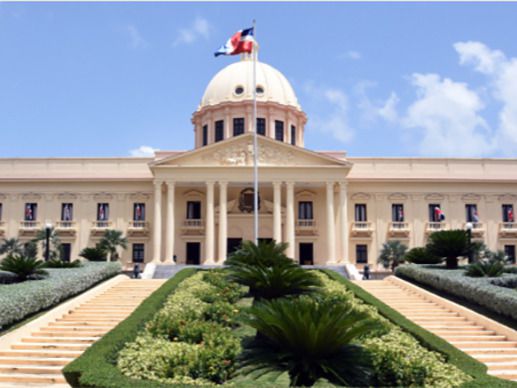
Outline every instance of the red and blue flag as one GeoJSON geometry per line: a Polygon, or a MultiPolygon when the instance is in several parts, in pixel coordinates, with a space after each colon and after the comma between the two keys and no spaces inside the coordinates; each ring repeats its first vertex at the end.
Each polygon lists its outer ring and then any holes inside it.
{"type": "Polygon", "coordinates": [[[253,49],[254,37],[254,27],[246,29],[240,30],[237,32],[220,48],[214,54],[216,57],[220,55],[235,55],[243,53],[252,53],[253,49]]]}

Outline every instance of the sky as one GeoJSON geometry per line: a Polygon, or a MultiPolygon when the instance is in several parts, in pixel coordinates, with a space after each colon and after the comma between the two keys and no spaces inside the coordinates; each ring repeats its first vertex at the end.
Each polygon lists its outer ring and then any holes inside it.
{"type": "Polygon", "coordinates": [[[345,150],[349,156],[517,157],[517,3],[140,3],[0,3],[0,157],[145,156],[155,150],[187,150],[193,148],[194,139],[191,118],[211,77],[239,57],[214,57],[213,53],[237,30],[249,27],[253,19],[257,20],[256,38],[261,46],[259,59],[280,70],[290,81],[309,120],[305,129],[305,147],[316,150],[345,150]]]}

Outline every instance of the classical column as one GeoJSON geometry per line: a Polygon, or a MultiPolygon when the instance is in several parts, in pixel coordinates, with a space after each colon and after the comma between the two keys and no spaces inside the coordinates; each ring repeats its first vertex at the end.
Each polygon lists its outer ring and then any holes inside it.
{"type": "Polygon", "coordinates": [[[326,182],[327,214],[327,263],[335,263],[335,230],[334,207],[334,182],[326,182]]]}
{"type": "Polygon", "coordinates": [[[222,262],[226,259],[227,253],[227,188],[228,182],[219,182],[219,187],[220,191],[219,198],[219,230],[218,253],[218,261],[222,262]]]}
{"type": "Polygon", "coordinates": [[[339,182],[339,193],[340,211],[339,210],[340,217],[340,224],[341,228],[339,237],[341,241],[341,254],[340,261],[345,263],[349,263],[348,256],[348,230],[347,199],[347,182],[339,182]]]}
{"type": "Polygon", "coordinates": [[[287,194],[286,217],[286,242],[288,243],[288,247],[286,252],[287,256],[294,259],[295,257],[295,230],[294,207],[294,182],[287,182],[287,194]]]}
{"type": "Polygon", "coordinates": [[[274,240],[278,243],[282,242],[281,216],[281,182],[273,182],[274,196],[274,203],[273,226],[273,236],[274,240]]]}
{"type": "Polygon", "coordinates": [[[153,262],[160,262],[161,256],[161,233],[162,235],[161,227],[162,223],[161,210],[161,203],[162,199],[161,194],[162,181],[155,181],[154,194],[154,216],[153,239],[153,262]]]}
{"type": "Polygon", "coordinates": [[[205,244],[205,264],[214,264],[214,181],[206,181],[207,188],[206,195],[206,222],[205,231],[206,235],[205,244]]]}
{"type": "Polygon", "coordinates": [[[167,216],[166,225],[166,247],[165,260],[169,265],[170,263],[175,264],[173,258],[175,246],[175,217],[174,213],[175,199],[175,182],[171,181],[166,181],[167,189],[167,211],[166,218],[167,216]]]}

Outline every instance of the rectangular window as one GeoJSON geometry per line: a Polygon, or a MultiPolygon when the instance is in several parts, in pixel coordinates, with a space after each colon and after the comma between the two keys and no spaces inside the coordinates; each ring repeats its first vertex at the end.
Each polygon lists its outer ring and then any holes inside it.
{"type": "Polygon", "coordinates": [[[108,221],[109,219],[109,204],[107,203],[98,203],[97,206],[97,221],[108,221]]]}
{"type": "Polygon", "coordinates": [[[61,212],[61,221],[72,221],[73,219],[73,204],[71,203],[62,203],[61,212]]]}
{"type": "Polygon", "coordinates": [[[299,204],[298,208],[299,210],[298,215],[298,219],[301,220],[312,220],[313,218],[313,202],[311,201],[300,201],[299,204]]]}
{"type": "Polygon", "coordinates": [[[502,207],[502,216],[503,222],[509,223],[514,221],[513,205],[511,204],[503,204],[502,207]]]}
{"type": "Polygon", "coordinates": [[[367,208],[366,204],[356,204],[355,207],[355,218],[354,218],[356,222],[366,222],[367,220],[367,208]]]}
{"type": "Polygon", "coordinates": [[[133,244],[132,245],[132,261],[135,263],[143,263],[145,259],[144,250],[144,244],[142,243],[135,243],[133,244]]]}
{"type": "Polygon", "coordinates": [[[134,203],[133,221],[145,221],[145,203],[134,203]]]}
{"type": "Polygon", "coordinates": [[[257,118],[257,134],[262,135],[266,135],[266,122],[265,118],[257,118]]]}
{"type": "Polygon", "coordinates": [[[364,264],[368,263],[367,245],[362,244],[358,244],[357,246],[356,244],[356,263],[359,264],[364,264]]]}
{"type": "Polygon", "coordinates": [[[60,246],[60,259],[65,262],[70,262],[71,258],[71,243],[61,243],[60,246]]]}
{"type": "Polygon", "coordinates": [[[218,142],[224,140],[224,122],[223,120],[219,120],[215,122],[215,142],[218,142]]]}
{"type": "Polygon", "coordinates": [[[206,125],[205,124],[202,128],[202,145],[204,146],[208,144],[208,126],[206,125]]]}
{"type": "Polygon", "coordinates": [[[515,245],[505,245],[504,248],[504,252],[507,259],[510,263],[515,264],[515,245]]]}
{"type": "Polygon", "coordinates": [[[429,222],[440,222],[440,211],[441,209],[440,204],[429,204],[428,207],[429,222]]]}
{"type": "Polygon", "coordinates": [[[404,213],[403,204],[392,204],[392,221],[395,222],[404,222],[404,213]]]}
{"type": "Polygon", "coordinates": [[[187,211],[186,215],[187,215],[186,219],[194,219],[198,220],[201,219],[201,202],[199,201],[188,201],[187,204],[187,211]]]}
{"type": "Polygon", "coordinates": [[[0,221],[2,221],[3,217],[2,219],[3,215],[3,205],[4,204],[0,203],[0,221]]]}
{"type": "Polygon", "coordinates": [[[477,205],[475,204],[467,204],[465,205],[466,213],[466,222],[475,223],[479,222],[479,219],[477,209],[477,205]]]}
{"type": "Polygon", "coordinates": [[[36,221],[37,219],[37,203],[26,203],[25,205],[24,216],[24,220],[27,221],[36,221]]]}
{"type": "Polygon", "coordinates": [[[292,145],[296,145],[296,127],[293,125],[291,125],[291,143],[292,145]]]}
{"type": "Polygon", "coordinates": [[[280,141],[284,141],[284,123],[283,121],[275,120],[275,139],[280,141]]]}
{"type": "Polygon", "coordinates": [[[244,127],[245,121],[244,123],[244,118],[234,118],[233,121],[233,136],[237,136],[243,134],[244,132],[244,127]]]}

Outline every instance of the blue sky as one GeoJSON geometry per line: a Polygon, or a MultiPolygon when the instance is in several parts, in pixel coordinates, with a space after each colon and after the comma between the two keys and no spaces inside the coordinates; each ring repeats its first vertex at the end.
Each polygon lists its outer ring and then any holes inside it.
{"type": "Polygon", "coordinates": [[[213,57],[213,52],[236,30],[249,26],[253,18],[257,18],[257,38],[261,46],[260,59],[281,70],[290,80],[309,119],[306,129],[305,147],[318,150],[346,150],[350,156],[460,156],[514,157],[517,153],[517,4],[371,3],[261,3],[0,3],[0,157],[59,156],[127,156],[144,146],[165,150],[190,149],[193,145],[193,132],[190,120],[212,75],[237,57],[213,57]]]}

